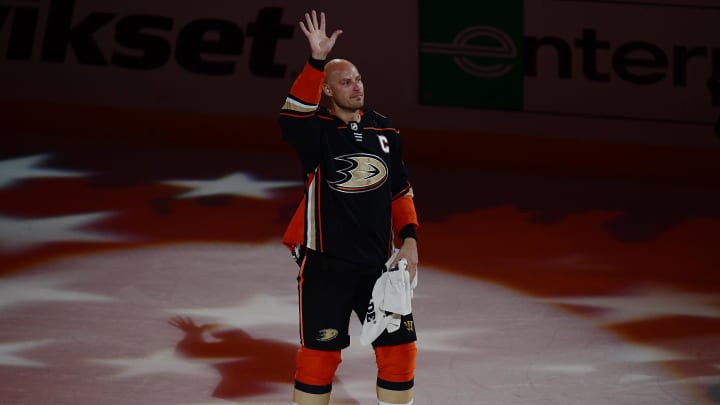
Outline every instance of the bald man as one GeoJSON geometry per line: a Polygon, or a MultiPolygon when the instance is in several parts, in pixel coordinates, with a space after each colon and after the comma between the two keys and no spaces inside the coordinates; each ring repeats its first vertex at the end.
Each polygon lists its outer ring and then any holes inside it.
{"type": "MultiPolygon", "coordinates": [[[[279,121],[284,139],[295,149],[299,158],[306,187],[304,196],[283,237],[283,242],[291,251],[300,267],[298,276],[300,339],[296,360],[294,403],[302,405],[323,405],[329,403],[333,378],[341,360],[341,351],[350,345],[349,324],[352,312],[363,322],[375,313],[369,306],[374,285],[383,272],[395,248],[397,253],[390,267],[402,259],[406,259],[410,280],[415,278],[418,263],[417,236],[418,221],[413,200],[413,192],[402,156],[402,145],[399,132],[386,116],[364,109],[365,91],[361,75],[356,66],[344,59],[326,60],[342,31],[338,30],[327,36],[325,14],[312,11],[299,24],[310,45],[311,56],[293,85],[281,111],[279,121]],[[319,105],[323,94],[328,98],[329,108],[319,105]]],[[[402,316],[399,330],[385,330],[372,342],[377,364],[377,395],[379,404],[412,404],[417,340],[413,315],[402,316]]]]}

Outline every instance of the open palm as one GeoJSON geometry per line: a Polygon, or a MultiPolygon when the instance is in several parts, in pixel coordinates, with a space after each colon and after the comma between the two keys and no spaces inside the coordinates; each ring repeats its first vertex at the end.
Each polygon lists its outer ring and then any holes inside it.
{"type": "Polygon", "coordinates": [[[306,37],[311,48],[312,58],[324,60],[332,49],[338,37],[343,32],[340,30],[335,30],[329,38],[326,33],[326,22],[324,12],[320,12],[320,18],[319,23],[316,11],[312,10],[311,14],[305,13],[305,23],[301,22],[299,23],[301,30],[306,37]]]}

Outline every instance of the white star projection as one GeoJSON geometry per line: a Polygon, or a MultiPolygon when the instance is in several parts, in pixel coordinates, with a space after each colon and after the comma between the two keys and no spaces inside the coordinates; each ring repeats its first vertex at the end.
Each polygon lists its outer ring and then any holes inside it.
{"type": "Polygon", "coordinates": [[[45,154],[5,160],[0,161],[0,188],[9,188],[14,186],[24,179],[39,178],[76,177],[82,177],[90,175],[89,174],[81,172],[36,167],[49,158],[49,156],[45,154]]]}
{"type": "Polygon", "coordinates": [[[654,347],[625,343],[617,347],[613,347],[608,357],[608,360],[616,362],[639,363],[646,363],[661,362],[683,360],[692,360],[693,356],[686,355],[663,349],[654,347]]]}
{"type": "Polygon", "coordinates": [[[672,315],[681,315],[714,318],[720,318],[720,299],[717,295],[707,294],[687,293],[666,289],[651,289],[633,295],[617,296],[560,297],[539,300],[547,303],[593,307],[611,310],[606,314],[597,315],[596,317],[605,323],[617,323],[664,317],[672,315]]]}
{"type": "Polygon", "coordinates": [[[583,374],[590,373],[597,370],[596,367],[591,364],[543,364],[539,365],[532,365],[528,367],[528,370],[546,371],[552,373],[577,374],[583,374]]]}
{"type": "Polygon", "coordinates": [[[647,382],[656,381],[659,377],[650,375],[634,373],[630,373],[623,376],[619,379],[619,384],[631,384],[641,382],[647,382]]]}
{"type": "MultiPolygon", "coordinates": [[[[544,362],[527,366],[527,371],[541,372],[552,374],[564,374],[571,375],[588,374],[596,372],[602,372],[604,368],[610,368],[617,364],[628,364],[655,363],[669,361],[691,360],[692,356],[685,355],[671,351],[642,345],[621,342],[603,348],[597,353],[607,353],[602,355],[602,361],[590,362],[586,361],[544,362]]],[[[649,375],[632,372],[632,366],[627,366],[629,373],[621,376],[620,381],[624,383],[640,382],[653,380],[657,380],[658,376],[649,375]]],[[[562,354],[569,359],[579,359],[588,358],[584,354],[570,350],[562,354]]]]}
{"type": "Polygon", "coordinates": [[[125,378],[157,374],[179,374],[195,376],[208,376],[213,378],[216,374],[209,365],[231,359],[214,358],[210,361],[203,362],[196,359],[188,360],[177,354],[174,348],[160,350],[145,356],[129,358],[88,359],[87,361],[92,363],[115,367],[120,369],[112,376],[116,378],[125,378]]]}
{"type": "Polygon", "coordinates": [[[472,350],[472,345],[468,343],[471,337],[480,338],[489,331],[481,328],[475,329],[465,328],[467,329],[437,329],[429,328],[422,331],[422,338],[417,344],[419,350],[456,353],[463,353],[472,350]]]}
{"type": "Polygon", "coordinates": [[[176,198],[189,198],[216,195],[231,195],[259,199],[271,199],[272,197],[270,190],[297,186],[303,183],[296,181],[267,181],[257,180],[245,173],[239,172],[214,180],[173,180],[162,183],[190,189],[192,189],[179,195],[176,198]]]}
{"type": "Polygon", "coordinates": [[[17,353],[48,345],[54,341],[50,339],[42,339],[44,340],[39,340],[5,343],[0,343],[0,366],[13,367],[46,367],[44,363],[29,359],[16,355],[17,353]]]}
{"type": "Polygon", "coordinates": [[[55,242],[116,242],[127,241],[129,238],[105,232],[82,229],[109,217],[113,213],[91,213],[32,219],[0,216],[0,251],[22,251],[40,244],[55,242]]]}
{"type": "Polygon", "coordinates": [[[221,324],[239,327],[245,327],[272,324],[295,324],[297,321],[297,295],[281,297],[264,294],[256,294],[251,296],[248,300],[235,306],[231,306],[218,308],[199,308],[177,309],[170,310],[169,312],[191,316],[197,316],[212,319],[216,319],[221,324]]]}
{"type": "Polygon", "coordinates": [[[25,303],[50,302],[111,302],[115,300],[105,296],[68,290],[62,287],[63,281],[58,279],[50,278],[39,278],[11,279],[5,278],[0,280],[0,311],[25,303]]]}

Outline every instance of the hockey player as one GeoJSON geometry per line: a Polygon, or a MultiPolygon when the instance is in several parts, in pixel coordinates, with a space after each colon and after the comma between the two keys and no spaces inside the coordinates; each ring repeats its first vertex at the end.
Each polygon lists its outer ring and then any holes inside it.
{"type": "MultiPolygon", "coordinates": [[[[300,75],[296,79],[282,108],[279,120],[283,136],[298,154],[306,182],[305,195],[282,240],[294,253],[300,267],[298,278],[301,346],[296,357],[294,403],[302,405],[329,404],[334,374],[341,361],[341,350],[350,345],[349,324],[352,311],[365,320],[374,283],[380,276],[394,245],[400,246],[395,262],[405,258],[411,279],[415,277],[418,260],[416,237],[418,222],[407,172],[402,156],[400,133],[386,117],[374,111],[364,110],[364,86],[358,69],[349,61],[342,59],[326,60],[342,31],[338,30],[327,36],[325,14],[313,11],[298,24],[309,42],[311,55],[300,75]],[[323,93],[329,100],[329,109],[319,105],[323,93]]],[[[386,330],[372,343],[377,363],[377,396],[380,404],[412,404],[416,351],[416,335],[412,314],[402,316],[400,329],[391,333],[386,330]]]]}

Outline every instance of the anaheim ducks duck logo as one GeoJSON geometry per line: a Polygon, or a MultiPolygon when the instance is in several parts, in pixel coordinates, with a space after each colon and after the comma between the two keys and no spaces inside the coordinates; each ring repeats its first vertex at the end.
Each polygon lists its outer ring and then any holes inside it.
{"type": "Polygon", "coordinates": [[[324,342],[329,341],[334,339],[339,335],[339,331],[336,329],[329,328],[327,329],[323,329],[318,331],[316,338],[317,341],[324,342]]]}
{"type": "Polygon", "coordinates": [[[343,177],[339,180],[333,181],[328,181],[330,187],[341,192],[352,193],[358,193],[376,189],[383,185],[387,179],[388,175],[388,170],[383,160],[373,155],[359,153],[357,154],[350,154],[337,157],[334,159],[342,162],[346,162],[349,166],[336,171],[343,177]]]}

